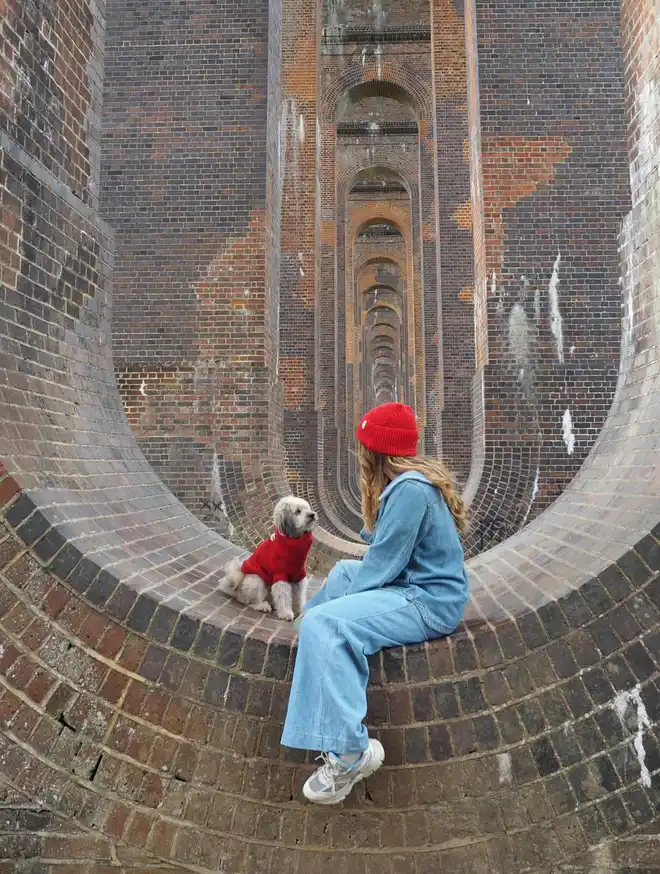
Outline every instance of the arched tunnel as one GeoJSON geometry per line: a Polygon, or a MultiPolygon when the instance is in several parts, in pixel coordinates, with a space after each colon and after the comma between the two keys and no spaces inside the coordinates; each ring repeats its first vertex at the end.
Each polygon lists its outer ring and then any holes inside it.
{"type": "Polygon", "coordinates": [[[201,0],[8,0],[1,6],[0,471],[0,871],[15,874],[166,874],[172,872],[391,874],[625,874],[660,873],[660,18],[655,0],[514,3],[507,0],[256,1],[241,6],[201,0]],[[400,400],[416,410],[424,452],[446,458],[470,508],[471,526],[464,538],[472,594],[464,622],[447,638],[372,657],[367,724],[386,749],[386,765],[336,810],[314,808],[299,793],[316,756],[279,746],[297,642],[292,626],[231,601],[217,589],[223,566],[268,535],[274,501],[291,492],[308,499],[321,518],[310,562],[315,587],[336,559],[364,554],[353,432],[365,408],[400,400]]]}

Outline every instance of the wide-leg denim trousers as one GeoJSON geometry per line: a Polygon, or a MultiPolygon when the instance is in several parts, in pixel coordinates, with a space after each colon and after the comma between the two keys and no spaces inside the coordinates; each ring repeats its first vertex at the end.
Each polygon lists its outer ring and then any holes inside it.
{"type": "Polygon", "coordinates": [[[404,593],[404,589],[390,586],[351,595],[345,593],[360,565],[359,561],[343,560],[332,569],[324,586],[308,603],[300,627],[298,648],[291,691],[281,743],[286,747],[342,754],[366,750],[369,741],[366,726],[362,724],[367,711],[366,692],[369,676],[367,657],[385,648],[417,644],[440,635],[425,623],[418,608],[404,593]]]}

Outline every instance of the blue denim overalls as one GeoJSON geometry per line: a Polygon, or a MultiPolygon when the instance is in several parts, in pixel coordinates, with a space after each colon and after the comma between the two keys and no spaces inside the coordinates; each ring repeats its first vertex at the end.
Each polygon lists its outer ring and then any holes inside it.
{"type": "Polygon", "coordinates": [[[329,574],[325,586],[308,602],[301,625],[292,688],[281,742],[283,746],[341,754],[364,751],[368,744],[367,730],[362,721],[366,715],[367,657],[387,647],[416,644],[451,633],[461,620],[468,596],[468,585],[463,552],[456,526],[440,492],[419,472],[408,472],[394,479],[382,493],[377,523],[372,536],[362,535],[370,545],[363,560],[340,560],[329,574]]]}

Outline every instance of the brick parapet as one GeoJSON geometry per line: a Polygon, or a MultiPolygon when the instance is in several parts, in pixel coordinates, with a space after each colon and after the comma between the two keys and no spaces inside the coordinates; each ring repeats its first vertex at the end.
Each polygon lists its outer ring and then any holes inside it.
{"type": "MultiPolygon", "coordinates": [[[[218,854],[231,853],[233,871],[250,870],[251,857],[286,859],[294,866],[336,863],[349,871],[378,862],[389,870],[399,856],[416,871],[454,858],[452,847],[460,836],[463,856],[478,870],[550,870],[602,841],[633,833],[653,823],[655,797],[630,753],[642,702],[651,725],[658,725],[660,694],[657,657],[659,579],[651,568],[660,564],[660,542],[649,536],[619,571],[546,609],[491,628],[471,628],[445,641],[384,653],[372,660],[368,723],[387,748],[388,767],[341,812],[330,813],[300,806],[297,793],[311,762],[278,746],[292,660],[288,646],[195,622],[171,611],[146,612],[144,598],[123,609],[104,607],[93,584],[81,594],[75,572],[64,585],[55,576],[59,558],[35,561],[17,536],[7,531],[2,541],[2,596],[4,751],[12,765],[5,775],[14,789],[42,797],[53,814],[86,822],[86,810],[94,818],[96,831],[118,846],[149,852],[183,870],[214,870],[218,854]],[[347,815],[369,842],[347,847],[342,823],[347,815]],[[304,834],[304,850],[294,848],[304,834]],[[502,836],[512,826],[516,836],[502,836]]],[[[645,766],[652,776],[660,767],[657,731],[644,731],[645,766]]],[[[14,495],[4,513],[19,535],[34,517],[21,521],[22,498],[14,495]]],[[[14,487],[6,477],[0,483],[5,499],[14,487]]]]}

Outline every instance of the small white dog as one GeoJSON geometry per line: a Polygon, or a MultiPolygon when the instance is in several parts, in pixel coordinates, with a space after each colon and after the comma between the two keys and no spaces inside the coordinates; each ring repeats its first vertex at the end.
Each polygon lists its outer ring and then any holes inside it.
{"type": "Polygon", "coordinates": [[[273,519],[275,530],[267,540],[261,542],[251,556],[243,561],[234,558],[225,569],[225,576],[220,585],[220,590],[243,604],[268,614],[274,607],[275,615],[280,619],[290,621],[301,614],[306,601],[307,583],[306,560],[312,544],[312,532],[318,517],[306,500],[291,496],[279,500],[274,509],[273,519]]]}

